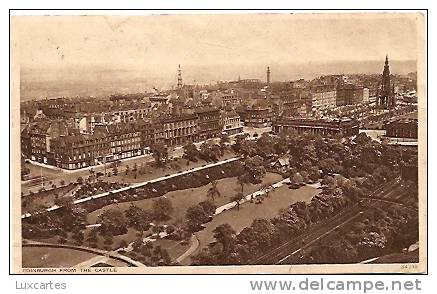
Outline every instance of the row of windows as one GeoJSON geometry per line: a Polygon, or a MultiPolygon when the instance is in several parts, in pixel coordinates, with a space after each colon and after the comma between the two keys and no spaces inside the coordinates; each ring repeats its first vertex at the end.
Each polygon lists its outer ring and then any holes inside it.
{"type": "Polygon", "coordinates": [[[31,146],[34,148],[38,148],[45,149],[45,143],[36,143],[32,142],[31,146]]]}
{"type": "Polygon", "coordinates": [[[116,135],[115,134],[114,139],[118,139],[129,138],[140,136],[141,132],[135,132],[133,133],[129,133],[121,134],[120,136],[116,135]]]}
{"type": "MultiPolygon", "coordinates": [[[[77,153],[77,152],[72,156],[68,156],[68,158],[70,161],[72,157],[74,159],[72,160],[80,159],[78,160],[82,159],[98,157],[105,155],[108,151],[107,149],[104,150],[94,151],[86,153],[86,152],[77,153]]],[[[61,153],[61,158],[63,158],[62,154],[61,153]]]]}
{"type": "Polygon", "coordinates": [[[125,151],[130,150],[140,149],[140,145],[138,144],[131,144],[133,145],[128,145],[121,147],[115,147],[111,148],[111,152],[113,153],[125,151]]]}
{"type": "Polygon", "coordinates": [[[31,139],[33,141],[45,141],[46,140],[45,137],[36,136],[32,136],[31,139]]]}
{"type": "Polygon", "coordinates": [[[108,141],[105,139],[97,139],[93,140],[86,140],[77,142],[73,142],[72,145],[73,147],[90,146],[103,146],[103,144],[97,144],[100,143],[105,143],[108,141]]]}
{"type": "Polygon", "coordinates": [[[224,120],[225,124],[235,123],[239,122],[238,123],[240,122],[240,118],[228,118],[230,119],[226,119],[224,120]]]}
{"type": "Polygon", "coordinates": [[[181,129],[170,131],[165,131],[164,134],[165,134],[165,138],[168,138],[178,136],[190,135],[194,133],[194,130],[191,128],[183,128],[185,129],[181,129]]]}
{"type": "Polygon", "coordinates": [[[209,120],[213,120],[218,119],[218,115],[205,115],[203,116],[204,115],[198,117],[203,121],[209,120]]]}
{"type": "Polygon", "coordinates": [[[170,130],[176,128],[180,128],[193,126],[195,125],[195,121],[193,120],[188,120],[186,121],[182,121],[170,123],[165,123],[164,126],[164,130],[170,130]]]}
{"type": "Polygon", "coordinates": [[[121,115],[138,114],[147,113],[148,111],[148,109],[134,109],[136,110],[131,110],[115,112],[114,114],[117,115],[121,115]]]}
{"type": "Polygon", "coordinates": [[[137,138],[121,140],[122,141],[115,141],[111,142],[110,146],[118,146],[128,144],[135,142],[140,142],[141,138],[139,137],[137,137],[137,138]]]}

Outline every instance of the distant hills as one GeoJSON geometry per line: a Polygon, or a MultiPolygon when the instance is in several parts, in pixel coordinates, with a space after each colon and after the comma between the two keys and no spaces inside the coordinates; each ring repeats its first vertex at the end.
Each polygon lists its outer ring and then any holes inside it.
{"type": "MultiPolygon", "coordinates": [[[[102,66],[81,66],[65,68],[22,68],[20,78],[21,100],[39,99],[66,96],[104,96],[115,92],[120,93],[139,92],[150,90],[155,86],[159,88],[170,88],[176,85],[177,77],[177,64],[173,70],[164,68],[159,72],[153,71],[146,68],[142,69],[121,67],[115,68],[106,68],[102,66]]],[[[380,61],[350,61],[328,62],[290,63],[277,64],[273,63],[260,64],[212,65],[187,65],[181,64],[184,84],[191,84],[195,83],[204,84],[215,83],[222,80],[235,80],[239,77],[243,78],[258,78],[265,81],[265,73],[267,65],[270,65],[272,81],[283,81],[301,79],[311,79],[321,75],[334,74],[369,74],[382,73],[384,58],[380,61]]],[[[395,74],[405,74],[416,71],[416,61],[403,61],[391,60],[390,65],[391,72],[395,74]]]]}

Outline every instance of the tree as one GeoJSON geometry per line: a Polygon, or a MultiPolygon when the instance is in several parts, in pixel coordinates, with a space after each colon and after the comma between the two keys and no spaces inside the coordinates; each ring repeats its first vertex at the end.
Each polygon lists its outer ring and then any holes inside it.
{"type": "Polygon", "coordinates": [[[217,207],[216,206],[212,201],[207,200],[199,203],[199,207],[200,205],[208,215],[214,215],[217,207]]]}
{"type": "Polygon", "coordinates": [[[98,217],[97,222],[101,224],[99,228],[100,233],[104,236],[108,234],[117,235],[121,235],[127,233],[127,229],[128,225],[127,221],[124,215],[120,210],[116,209],[107,209],[98,217]]]}
{"type": "Polygon", "coordinates": [[[215,144],[209,142],[205,142],[201,144],[200,149],[200,156],[203,160],[208,161],[218,161],[218,159],[221,155],[221,152],[219,146],[215,144]]]}
{"type": "Polygon", "coordinates": [[[171,265],[171,259],[169,254],[167,250],[168,249],[162,249],[160,253],[161,255],[161,261],[160,265],[164,266],[169,265],[171,265]]]}
{"type": "Polygon", "coordinates": [[[153,217],[153,215],[148,211],[144,210],[139,207],[132,204],[131,205],[125,212],[125,215],[127,219],[128,223],[129,226],[134,228],[138,231],[142,232],[148,230],[150,226],[150,222],[152,221],[153,217]]]}
{"type": "Polygon", "coordinates": [[[126,177],[129,173],[130,171],[130,166],[127,164],[126,166],[125,173],[126,177]]]}
{"type": "Polygon", "coordinates": [[[222,145],[226,143],[229,143],[230,141],[230,139],[228,135],[226,134],[221,134],[220,139],[220,144],[222,144],[222,145]]]}
{"type": "Polygon", "coordinates": [[[159,198],[153,202],[152,209],[155,219],[160,220],[166,220],[170,218],[170,216],[173,212],[173,207],[171,201],[167,198],[165,197],[161,197],[159,198]]]}
{"type": "Polygon", "coordinates": [[[235,144],[233,144],[233,148],[236,153],[240,153],[241,155],[240,150],[241,152],[241,146],[243,142],[244,141],[246,140],[245,136],[244,136],[240,134],[235,137],[235,144]]]}
{"type": "Polygon", "coordinates": [[[133,171],[134,173],[134,179],[138,178],[137,177],[138,171],[138,167],[137,163],[134,163],[133,171]]]}
{"type": "Polygon", "coordinates": [[[173,226],[175,230],[172,234],[173,237],[177,239],[175,240],[182,240],[185,236],[187,233],[184,228],[184,226],[182,218],[177,218],[173,224],[173,226]]]}
{"type": "Polygon", "coordinates": [[[243,193],[239,192],[232,198],[233,199],[231,200],[236,202],[237,210],[239,210],[240,206],[240,201],[244,199],[245,197],[243,193]]]}
{"type": "Polygon", "coordinates": [[[328,188],[332,188],[335,187],[336,183],[335,179],[333,177],[329,176],[325,176],[322,181],[321,184],[330,187],[328,188]]]}
{"type": "Polygon", "coordinates": [[[275,145],[276,139],[266,133],[264,133],[257,139],[256,144],[256,154],[260,156],[265,159],[269,158],[271,155],[275,154],[275,145]]]}
{"type": "Polygon", "coordinates": [[[359,133],[355,138],[354,140],[356,144],[360,145],[364,145],[370,143],[372,141],[371,137],[367,135],[367,134],[363,132],[364,133],[359,133]]]}
{"type": "Polygon", "coordinates": [[[187,226],[190,231],[193,232],[198,231],[203,223],[205,223],[208,221],[209,217],[208,213],[204,210],[202,206],[198,205],[196,205],[187,209],[185,217],[187,226]]]}
{"type": "Polygon", "coordinates": [[[242,195],[244,192],[244,186],[248,184],[249,183],[248,180],[247,176],[244,174],[237,177],[238,186],[239,185],[240,187],[240,191],[239,191],[242,195]]]}
{"type": "Polygon", "coordinates": [[[247,157],[244,161],[244,168],[245,172],[242,176],[245,182],[247,183],[251,183],[256,184],[261,182],[266,173],[266,171],[263,165],[263,161],[262,157],[258,156],[253,156],[255,157],[247,157]]]}
{"type": "Polygon", "coordinates": [[[309,176],[311,180],[316,181],[320,178],[320,172],[318,167],[317,166],[313,166],[308,169],[309,176]]]}
{"type": "Polygon", "coordinates": [[[279,243],[279,234],[276,229],[276,228],[269,220],[263,219],[255,219],[252,223],[251,228],[253,229],[254,235],[256,238],[256,244],[258,251],[265,252],[279,243]]]}
{"type": "Polygon", "coordinates": [[[123,240],[120,240],[118,247],[119,245],[119,248],[127,248],[129,244],[127,242],[125,239],[121,239],[123,240]]]}
{"type": "Polygon", "coordinates": [[[228,224],[226,223],[217,227],[213,230],[214,236],[215,239],[223,245],[223,252],[225,255],[230,252],[234,250],[233,249],[235,245],[236,238],[236,234],[235,230],[228,224]]]}
{"type": "Polygon", "coordinates": [[[214,179],[211,183],[211,187],[209,188],[207,193],[207,197],[212,199],[212,201],[214,201],[216,196],[218,197],[222,195],[221,194],[217,187],[217,181],[215,180],[214,179]]]}
{"type": "Polygon", "coordinates": [[[363,190],[357,186],[356,182],[351,180],[347,180],[349,181],[344,181],[341,186],[341,187],[344,192],[344,194],[352,200],[354,201],[362,197],[364,194],[363,190]]]}
{"type": "Polygon", "coordinates": [[[77,230],[73,233],[72,237],[76,242],[77,244],[81,245],[83,243],[84,239],[84,234],[81,230],[77,230]]]}
{"type": "Polygon", "coordinates": [[[254,141],[248,140],[240,140],[240,141],[237,139],[234,149],[237,153],[242,155],[245,156],[252,156],[256,155],[257,151],[257,145],[254,141]]]}
{"type": "Polygon", "coordinates": [[[217,255],[212,252],[213,249],[211,249],[207,247],[208,248],[203,248],[199,253],[193,256],[192,257],[192,264],[195,265],[217,265],[218,261],[217,260],[217,255]]]}
{"type": "Polygon", "coordinates": [[[184,146],[184,153],[183,157],[189,160],[194,162],[197,161],[197,157],[201,154],[200,153],[196,146],[191,142],[184,146]]]}
{"type": "Polygon", "coordinates": [[[86,240],[92,247],[96,247],[95,246],[98,241],[98,236],[97,234],[98,232],[96,228],[93,228],[89,233],[86,240]]]}
{"type": "Polygon", "coordinates": [[[156,164],[159,166],[164,166],[167,161],[169,156],[167,147],[161,143],[156,143],[151,146],[151,151],[156,164]]]}
{"type": "Polygon", "coordinates": [[[309,174],[308,172],[304,170],[305,171],[301,171],[300,174],[302,176],[303,182],[308,183],[310,180],[309,174]]]}
{"type": "Polygon", "coordinates": [[[143,256],[145,256],[150,257],[152,252],[153,246],[152,242],[151,241],[147,241],[141,246],[139,250],[143,256]]]}
{"type": "Polygon", "coordinates": [[[108,232],[109,233],[105,234],[104,239],[104,244],[108,246],[108,247],[114,243],[113,240],[113,236],[112,234],[108,232]]]}
{"type": "Polygon", "coordinates": [[[84,181],[82,177],[78,177],[76,182],[79,184],[83,184],[84,181]]]}
{"type": "Polygon", "coordinates": [[[320,166],[320,167],[323,171],[324,174],[329,173],[336,173],[340,172],[340,168],[341,168],[336,161],[332,158],[326,158],[328,159],[324,159],[319,162],[320,166]]]}

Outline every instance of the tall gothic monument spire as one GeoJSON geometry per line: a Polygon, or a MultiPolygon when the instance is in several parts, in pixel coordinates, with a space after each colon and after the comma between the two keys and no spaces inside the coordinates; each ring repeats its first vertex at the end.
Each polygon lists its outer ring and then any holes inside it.
{"type": "Polygon", "coordinates": [[[390,71],[389,64],[388,55],[386,55],[385,63],[382,76],[381,87],[378,99],[378,106],[387,109],[387,108],[391,108],[395,106],[395,100],[393,88],[391,84],[390,77],[390,71]]]}

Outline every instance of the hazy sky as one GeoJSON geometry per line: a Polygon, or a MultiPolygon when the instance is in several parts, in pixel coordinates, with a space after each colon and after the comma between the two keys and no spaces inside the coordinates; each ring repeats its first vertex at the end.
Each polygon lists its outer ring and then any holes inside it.
{"type": "Polygon", "coordinates": [[[116,16],[104,17],[98,16],[22,17],[12,24],[18,31],[19,50],[14,52],[24,66],[38,67],[50,65],[64,67],[79,65],[97,65],[136,68],[145,68],[158,71],[174,71],[177,64],[207,66],[217,64],[242,65],[280,63],[292,63],[383,60],[387,52],[392,60],[417,60],[417,41],[416,20],[420,15],[383,14],[361,17],[357,14],[339,15],[254,14],[252,15],[210,15],[116,16]]]}

